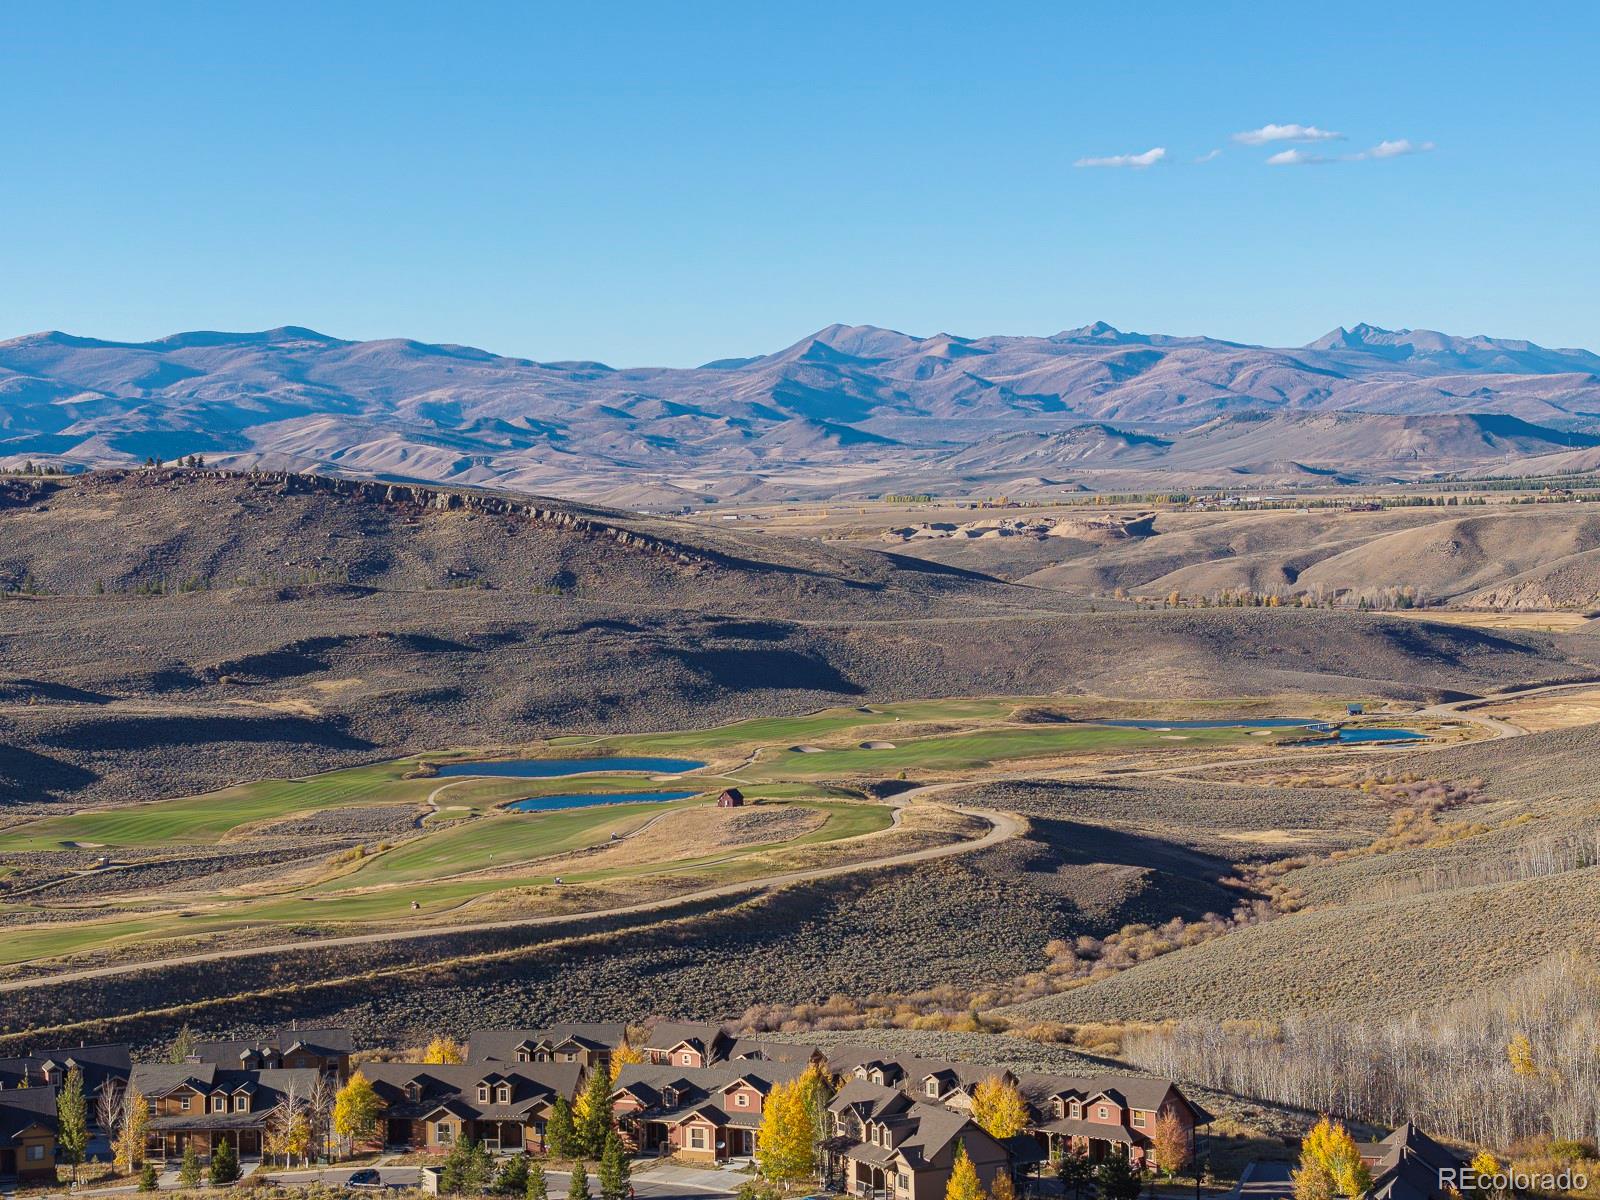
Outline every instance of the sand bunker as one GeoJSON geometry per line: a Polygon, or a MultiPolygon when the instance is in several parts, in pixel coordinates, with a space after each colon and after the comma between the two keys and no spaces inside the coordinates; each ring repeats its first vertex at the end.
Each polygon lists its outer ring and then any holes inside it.
{"type": "Polygon", "coordinates": [[[1167,734],[1162,736],[1161,740],[1189,740],[1188,735],[1167,734]]]}
{"type": "Polygon", "coordinates": [[[806,754],[822,753],[822,748],[817,746],[806,744],[795,745],[790,747],[791,752],[806,754]]]}
{"type": "Polygon", "coordinates": [[[889,750],[895,748],[895,743],[884,741],[866,741],[859,744],[860,748],[868,750],[889,750]]]}

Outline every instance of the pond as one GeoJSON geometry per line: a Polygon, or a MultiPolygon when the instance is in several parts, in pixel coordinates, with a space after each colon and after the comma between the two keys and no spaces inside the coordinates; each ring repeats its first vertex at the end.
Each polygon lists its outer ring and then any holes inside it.
{"type": "Polygon", "coordinates": [[[673,791],[667,792],[608,793],[554,795],[533,797],[518,801],[506,806],[510,810],[528,812],[542,812],[603,805],[631,803],[653,803],[690,798],[695,792],[673,791]]]}
{"type": "Polygon", "coordinates": [[[436,773],[440,776],[487,776],[521,778],[549,778],[601,772],[639,772],[655,774],[677,774],[699,769],[706,765],[704,761],[670,758],[613,756],[605,757],[566,759],[525,759],[461,762],[440,765],[436,773]]]}
{"type": "Polygon", "coordinates": [[[1190,720],[1117,719],[1090,720],[1086,723],[1113,727],[1151,730],[1261,728],[1300,728],[1319,723],[1311,719],[1293,718],[1240,718],[1236,719],[1190,720]]]}
{"type": "Polygon", "coordinates": [[[1357,742],[1424,739],[1429,735],[1415,730],[1398,728],[1360,727],[1348,727],[1339,729],[1339,740],[1347,742],[1357,742]]]}

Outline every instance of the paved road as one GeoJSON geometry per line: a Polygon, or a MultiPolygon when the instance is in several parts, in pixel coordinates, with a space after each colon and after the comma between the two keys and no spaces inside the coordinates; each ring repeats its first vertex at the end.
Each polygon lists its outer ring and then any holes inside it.
{"type": "MultiPolygon", "coordinates": [[[[0,994],[40,986],[119,976],[166,966],[212,962],[236,958],[309,949],[383,943],[512,929],[560,926],[589,918],[657,914],[708,900],[754,895],[795,884],[885,867],[908,865],[973,852],[1017,837],[1026,825],[1011,814],[984,810],[955,809],[989,824],[990,830],[979,838],[864,861],[785,872],[750,880],[703,889],[670,898],[587,912],[429,926],[208,951],[153,960],[81,969],[0,982],[0,994]]],[[[896,809],[914,793],[969,786],[960,782],[915,789],[896,798],[896,809]]]]}

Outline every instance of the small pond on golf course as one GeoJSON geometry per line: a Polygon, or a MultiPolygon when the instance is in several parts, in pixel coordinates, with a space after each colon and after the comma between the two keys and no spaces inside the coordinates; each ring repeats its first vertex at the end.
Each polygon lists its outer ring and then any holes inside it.
{"type": "Polygon", "coordinates": [[[639,772],[655,774],[678,774],[699,769],[706,765],[704,761],[670,758],[614,756],[570,759],[526,759],[461,762],[440,765],[437,769],[438,776],[486,776],[520,778],[550,778],[602,772],[639,772]]]}
{"type": "Polygon", "coordinates": [[[690,798],[695,792],[676,791],[664,792],[574,794],[539,796],[517,801],[506,806],[509,810],[527,812],[542,812],[594,806],[630,803],[652,803],[690,798]]]}

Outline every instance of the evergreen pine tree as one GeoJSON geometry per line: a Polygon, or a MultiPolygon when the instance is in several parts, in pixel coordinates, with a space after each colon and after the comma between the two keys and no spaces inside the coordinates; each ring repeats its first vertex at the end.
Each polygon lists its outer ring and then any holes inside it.
{"type": "Polygon", "coordinates": [[[542,1163],[536,1160],[528,1166],[525,1200],[548,1200],[548,1187],[542,1163]]]}
{"type": "Polygon", "coordinates": [[[584,1163],[580,1160],[574,1163],[570,1181],[567,1200],[593,1200],[584,1163]]]}
{"type": "Polygon", "coordinates": [[[231,1142],[223,1141],[214,1152],[210,1163],[209,1176],[212,1186],[223,1186],[237,1181],[240,1176],[239,1161],[235,1150],[231,1142]]]}
{"type": "Polygon", "coordinates": [[[503,1162],[495,1176],[494,1191],[499,1194],[521,1198],[525,1196],[528,1186],[528,1160],[520,1153],[508,1158],[503,1162]]]}
{"type": "Polygon", "coordinates": [[[143,1166],[140,1176],[138,1187],[139,1192],[154,1192],[158,1190],[159,1183],[156,1169],[152,1163],[147,1163],[143,1166]]]}
{"type": "Polygon", "coordinates": [[[557,1097],[546,1130],[546,1150],[553,1158],[564,1159],[572,1157],[577,1153],[573,1115],[570,1105],[565,1097],[557,1097]]]}
{"type": "Polygon", "coordinates": [[[592,1070],[580,1104],[576,1122],[577,1152],[587,1157],[598,1158],[604,1151],[608,1134],[613,1130],[613,1117],[610,1098],[611,1093],[609,1074],[601,1070],[592,1070]]]}
{"type": "Polygon", "coordinates": [[[192,1141],[186,1143],[179,1172],[179,1181],[182,1186],[191,1188],[200,1186],[202,1178],[201,1166],[192,1141]]]}
{"type": "Polygon", "coordinates": [[[612,1129],[606,1136],[599,1171],[601,1200],[626,1200],[631,1172],[628,1155],[616,1130],[612,1129]]]}

